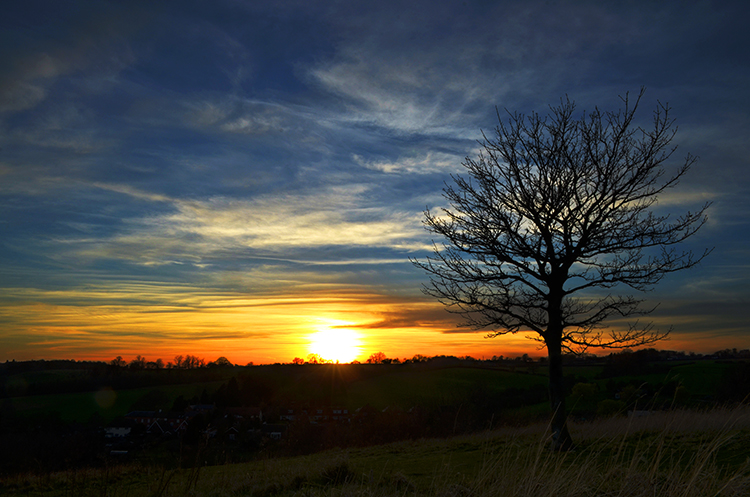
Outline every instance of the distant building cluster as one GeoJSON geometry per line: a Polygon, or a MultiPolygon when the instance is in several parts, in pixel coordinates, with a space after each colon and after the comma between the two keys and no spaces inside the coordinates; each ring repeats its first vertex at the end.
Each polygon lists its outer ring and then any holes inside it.
{"type": "Polygon", "coordinates": [[[114,421],[104,428],[104,435],[111,455],[123,456],[128,453],[127,447],[136,448],[138,440],[159,437],[185,437],[192,431],[194,437],[202,441],[217,440],[231,443],[244,439],[252,438],[261,443],[265,440],[274,441],[281,440],[291,423],[300,422],[316,425],[360,423],[378,414],[387,412],[389,408],[379,410],[369,405],[364,406],[353,411],[345,407],[338,406],[269,408],[263,409],[259,407],[228,407],[218,408],[213,404],[190,405],[182,412],[155,410],[135,410],[114,421]]]}

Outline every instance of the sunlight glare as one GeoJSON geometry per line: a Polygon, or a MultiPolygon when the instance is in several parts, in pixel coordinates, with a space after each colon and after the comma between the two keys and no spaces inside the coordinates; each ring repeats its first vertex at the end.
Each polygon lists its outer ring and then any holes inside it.
{"type": "Polygon", "coordinates": [[[348,363],[356,359],[361,352],[360,347],[360,336],[356,331],[344,328],[339,328],[337,324],[329,324],[321,326],[317,332],[310,335],[309,353],[317,354],[324,360],[342,363],[348,363]]]}

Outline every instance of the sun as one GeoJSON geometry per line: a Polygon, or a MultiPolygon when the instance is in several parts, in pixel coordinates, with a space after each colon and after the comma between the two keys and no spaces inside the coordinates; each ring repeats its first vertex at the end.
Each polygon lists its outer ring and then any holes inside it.
{"type": "Polygon", "coordinates": [[[354,360],[361,353],[360,346],[360,339],[359,334],[355,331],[350,329],[326,326],[315,333],[311,334],[309,338],[310,342],[309,349],[309,353],[318,355],[324,360],[342,363],[348,363],[354,360]]]}

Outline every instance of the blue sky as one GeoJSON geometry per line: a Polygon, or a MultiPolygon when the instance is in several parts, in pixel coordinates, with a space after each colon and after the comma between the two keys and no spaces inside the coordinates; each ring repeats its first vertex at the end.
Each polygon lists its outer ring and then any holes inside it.
{"type": "Polygon", "coordinates": [[[451,173],[461,173],[463,158],[476,155],[481,131],[494,129],[497,107],[524,113],[545,111],[567,94],[581,110],[619,108],[618,96],[647,87],[638,118],[647,123],[658,101],[670,103],[679,128],[675,166],[688,151],[700,158],[686,178],[659,203],[678,214],[711,200],[708,224],[687,245],[694,250],[716,247],[699,268],[671,276],[646,297],[661,304],[653,318],[661,328],[674,325],[672,339],[659,347],[708,352],[726,347],[750,348],[748,270],[750,66],[748,60],[750,9],[745,2],[470,2],[250,2],[222,0],[211,2],[26,1],[3,6],[0,54],[0,359],[73,358],[190,353],[256,362],[286,361],[309,352],[310,333],[347,328],[359,336],[362,357],[378,350],[397,357],[423,353],[491,355],[534,347],[520,336],[489,340],[456,328],[454,319],[419,291],[426,278],[407,259],[425,255],[431,241],[421,224],[423,208],[442,206],[441,188],[451,173]]]}

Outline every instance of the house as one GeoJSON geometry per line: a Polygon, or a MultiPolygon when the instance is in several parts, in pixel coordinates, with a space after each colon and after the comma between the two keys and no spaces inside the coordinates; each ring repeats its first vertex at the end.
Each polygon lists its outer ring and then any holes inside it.
{"type": "Polygon", "coordinates": [[[224,409],[225,416],[231,417],[235,419],[244,420],[256,421],[263,422],[263,413],[260,407],[228,407],[224,409]]]}
{"type": "Polygon", "coordinates": [[[315,423],[324,422],[346,422],[350,420],[350,413],[347,408],[339,407],[322,407],[320,408],[313,409],[310,418],[311,422],[315,423]]]}
{"type": "Polygon", "coordinates": [[[238,428],[237,428],[233,426],[224,431],[224,436],[227,440],[234,441],[239,439],[240,432],[238,428]]]}
{"type": "Polygon", "coordinates": [[[261,427],[261,431],[262,435],[273,440],[280,440],[287,428],[287,424],[266,424],[261,427]]]}
{"type": "Polygon", "coordinates": [[[187,427],[190,420],[196,414],[188,413],[164,412],[160,410],[158,411],[132,411],[125,415],[125,419],[136,423],[145,427],[148,433],[168,434],[183,432],[187,427]]]}
{"type": "Polygon", "coordinates": [[[131,434],[132,429],[131,427],[117,426],[112,427],[105,427],[104,430],[105,438],[122,438],[126,437],[131,434]]]}
{"type": "Polygon", "coordinates": [[[287,421],[293,421],[300,415],[294,411],[296,410],[294,409],[288,408],[290,409],[282,409],[282,410],[279,416],[279,419],[287,421]]]}
{"type": "Polygon", "coordinates": [[[334,421],[341,422],[349,422],[350,418],[349,410],[347,408],[337,407],[331,407],[330,410],[330,419],[334,421]]]}
{"type": "Polygon", "coordinates": [[[134,421],[125,419],[119,419],[112,422],[104,428],[104,435],[106,439],[122,439],[128,437],[138,425],[134,421]]]}
{"type": "Polygon", "coordinates": [[[216,408],[216,406],[212,404],[196,404],[194,405],[189,405],[185,412],[194,416],[200,414],[211,414],[216,408]]]}
{"type": "Polygon", "coordinates": [[[154,422],[155,416],[158,411],[131,411],[125,415],[125,419],[130,420],[136,423],[147,427],[154,422]]]}

